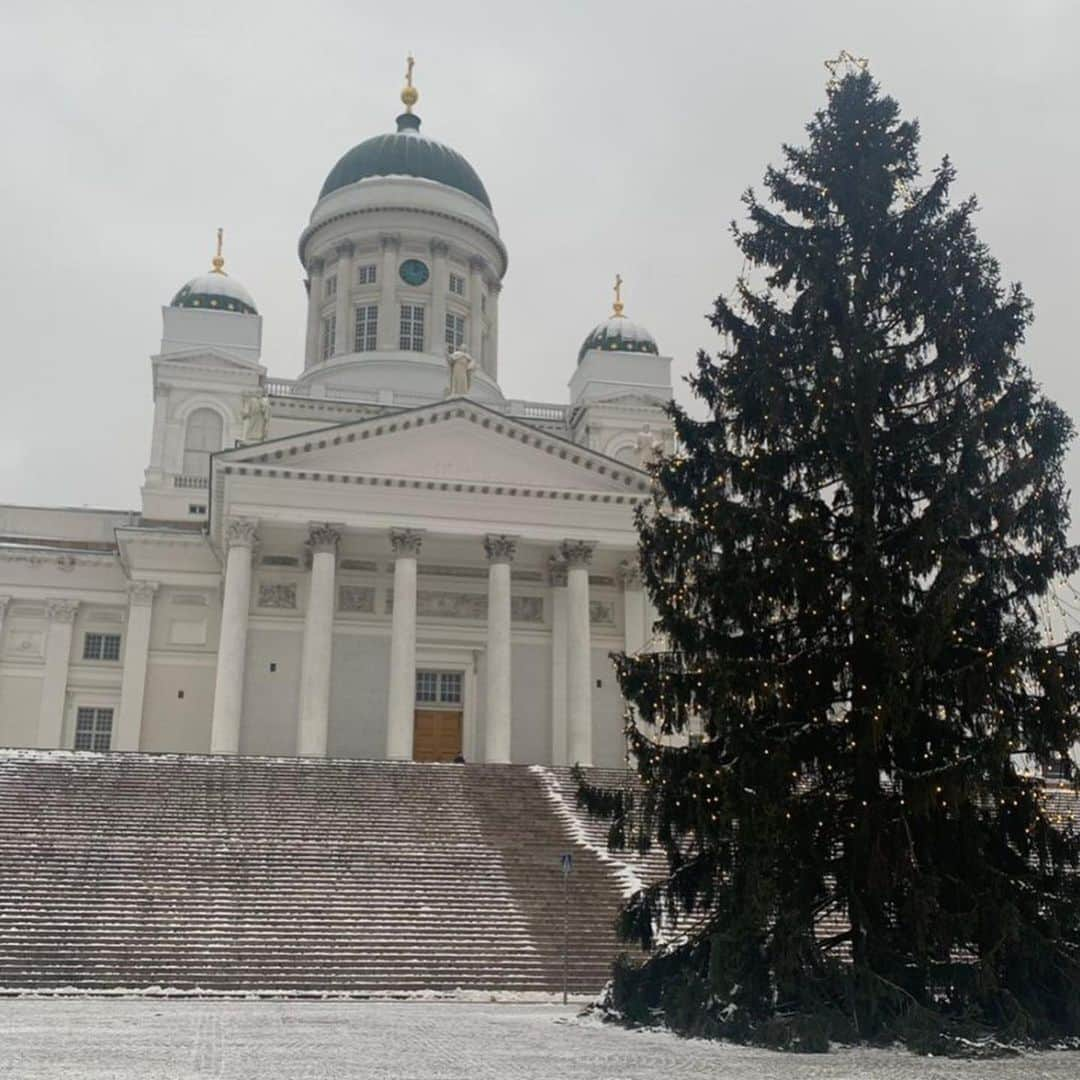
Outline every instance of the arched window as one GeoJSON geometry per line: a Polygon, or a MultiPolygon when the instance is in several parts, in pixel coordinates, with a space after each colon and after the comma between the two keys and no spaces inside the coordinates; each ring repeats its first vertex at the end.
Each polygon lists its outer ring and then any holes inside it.
{"type": "Polygon", "coordinates": [[[223,424],[221,416],[214,410],[207,408],[201,408],[195,410],[188,418],[185,437],[185,445],[183,461],[183,475],[188,476],[209,477],[209,454],[222,450],[223,424]]]}
{"type": "Polygon", "coordinates": [[[625,445],[620,448],[612,455],[618,460],[636,467],[639,466],[639,457],[637,449],[634,445],[625,445]]]}

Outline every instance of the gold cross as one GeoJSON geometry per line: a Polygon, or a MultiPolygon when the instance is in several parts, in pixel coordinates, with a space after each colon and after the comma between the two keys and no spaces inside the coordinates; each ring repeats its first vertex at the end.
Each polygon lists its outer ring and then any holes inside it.
{"type": "Polygon", "coordinates": [[[414,58],[410,53],[407,57],[407,69],[405,77],[406,81],[406,86],[411,88],[413,84],[412,81],[412,75],[415,62],[414,58]]]}
{"type": "Polygon", "coordinates": [[[824,64],[830,76],[827,86],[828,89],[836,89],[844,77],[867,71],[869,62],[867,57],[856,57],[844,48],[835,59],[825,61],[824,64]]]}
{"type": "Polygon", "coordinates": [[[621,288],[623,280],[618,272],[615,277],[614,289],[615,295],[615,300],[613,305],[614,315],[621,315],[623,311],[624,305],[621,299],[621,288]]]}
{"type": "Polygon", "coordinates": [[[216,235],[216,254],[212,261],[212,271],[218,273],[224,273],[223,269],[224,261],[222,253],[223,243],[223,228],[218,227],[216,235]]]}

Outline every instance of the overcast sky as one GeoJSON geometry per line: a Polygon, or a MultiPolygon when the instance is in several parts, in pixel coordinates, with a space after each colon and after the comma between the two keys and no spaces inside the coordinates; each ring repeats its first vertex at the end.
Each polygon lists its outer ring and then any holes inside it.
{"type": "MultiPolygon", "coordinates": [[[[1080,419],[1077,345],[1077,219],[1080,5],[1074,0],[800,0],[643,3],[389,0],[167,4],[154,0],[9,3],[0,4],[0,215],[4,248],[0,265],[0,502],[137,508],[152,418],[150,362],[162,335],[160,308],[188,278],[209,268],[215,226],[225,226],[227,269],[250,289],[264,318],[264,363],[275,378],[294,378],[301,369],[306,300],[295,246],[328,170],[349,146],[393,127],[406,52],[414,51],[424,131],[463,152],[484,179],[511,256],[500,309],[500,374],[506,396],[564,402],[580,341],[610,309],[612,275],[623,274],[628,315],[650,327],[681,378],[699,348],[716,344],[703,318],[716,294],[728,292],[741,264],[727,226],[741,211],[740,196],[824,102],[824,60],[844,48],[871,58],[873,74],[922,126],[925,167],[949,152],[960,172],[954,196],[979,195],[981,235],[1002,263],[1006,278],[1022,281],[1037,309],[1025,356],[1049,394],[1080,419]]],[[[1070,481],[1080,493],[1080,449],[1070,458],[1070,481]]]]}

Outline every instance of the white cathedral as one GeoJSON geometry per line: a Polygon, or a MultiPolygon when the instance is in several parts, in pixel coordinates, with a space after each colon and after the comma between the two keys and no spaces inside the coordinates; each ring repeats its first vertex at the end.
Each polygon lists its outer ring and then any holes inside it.
{"type": "Polygon", "coordinates": [[[621,765],[625,755],[623,707],[608,653],[645,647],[654,617],[638,575],[634,508],[650,496],[644,459],[672,441],[664,406],[672,397],[670,364],[648,332],[625,316],[617,287],[614,313],[588,333],[577,357],[566,357],[570,399],[564,405],[506,399],[499,386],[498,304],[508,257],[485,186],[463,155],[420,132],[411,64],[395,130],[355,145],[330,171],[298,243],[309,296],[305,355],[296,380],[272,378],[260,361],[262,318],[253,297],[224,268],[220,242],[210,271],[186,283],[164,309],[161,347],[150,360],[155,418],[140,512],[0,506],[0,746],[425,760],[621,765]]]}

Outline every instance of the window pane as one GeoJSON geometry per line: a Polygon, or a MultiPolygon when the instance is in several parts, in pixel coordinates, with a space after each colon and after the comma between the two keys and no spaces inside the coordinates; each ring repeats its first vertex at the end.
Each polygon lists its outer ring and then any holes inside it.
{"type": "Polygon", "coordinates": [[[101,708],[96,710],[93,738],[93,750],[98,751],[109,751],[111,744],[111,733],[113,718],[113,710],[109,708],[101,708]]]}
{"type": "Polygon", "coordinates": [[[92,749],[95,709],[80,707],[77,711],[76,718],[75,749],[87,750],[92,749]]]}
{"type": "Polygon", "coordinates": [[[416,701],[421,702],[433,702],[437,701],[438,678],[437,673],[429,671],[418,671],[416,681],[416,701]]]}
{"type": "Polygon", "coordinates": [[[107,660],[120,660],[120,645],[121,639],[120,635],[108,634],[103,636],[102,651],[102,659],[107,660]]]}
{"type": "Polygon", "coordinates": [[[330,358],[334,353],[334,346],[336,334],[336,313],[323,318],[322,323],[322,335],[321,356],[324,360],[330,358]]]}
{"type": "Polygon", "coordinates": [[[101,659],[102,653],[102,635],[93,633],[87,633],[84,637],[84,643],[83,660],[94,660],[101,659]]]}
{"type": "Polygon", "coordinates": [[[443,703],[454,704],[460,704],[462,700],[462,673],[442,673],[440,677],[440,699],[443,703]]]}

